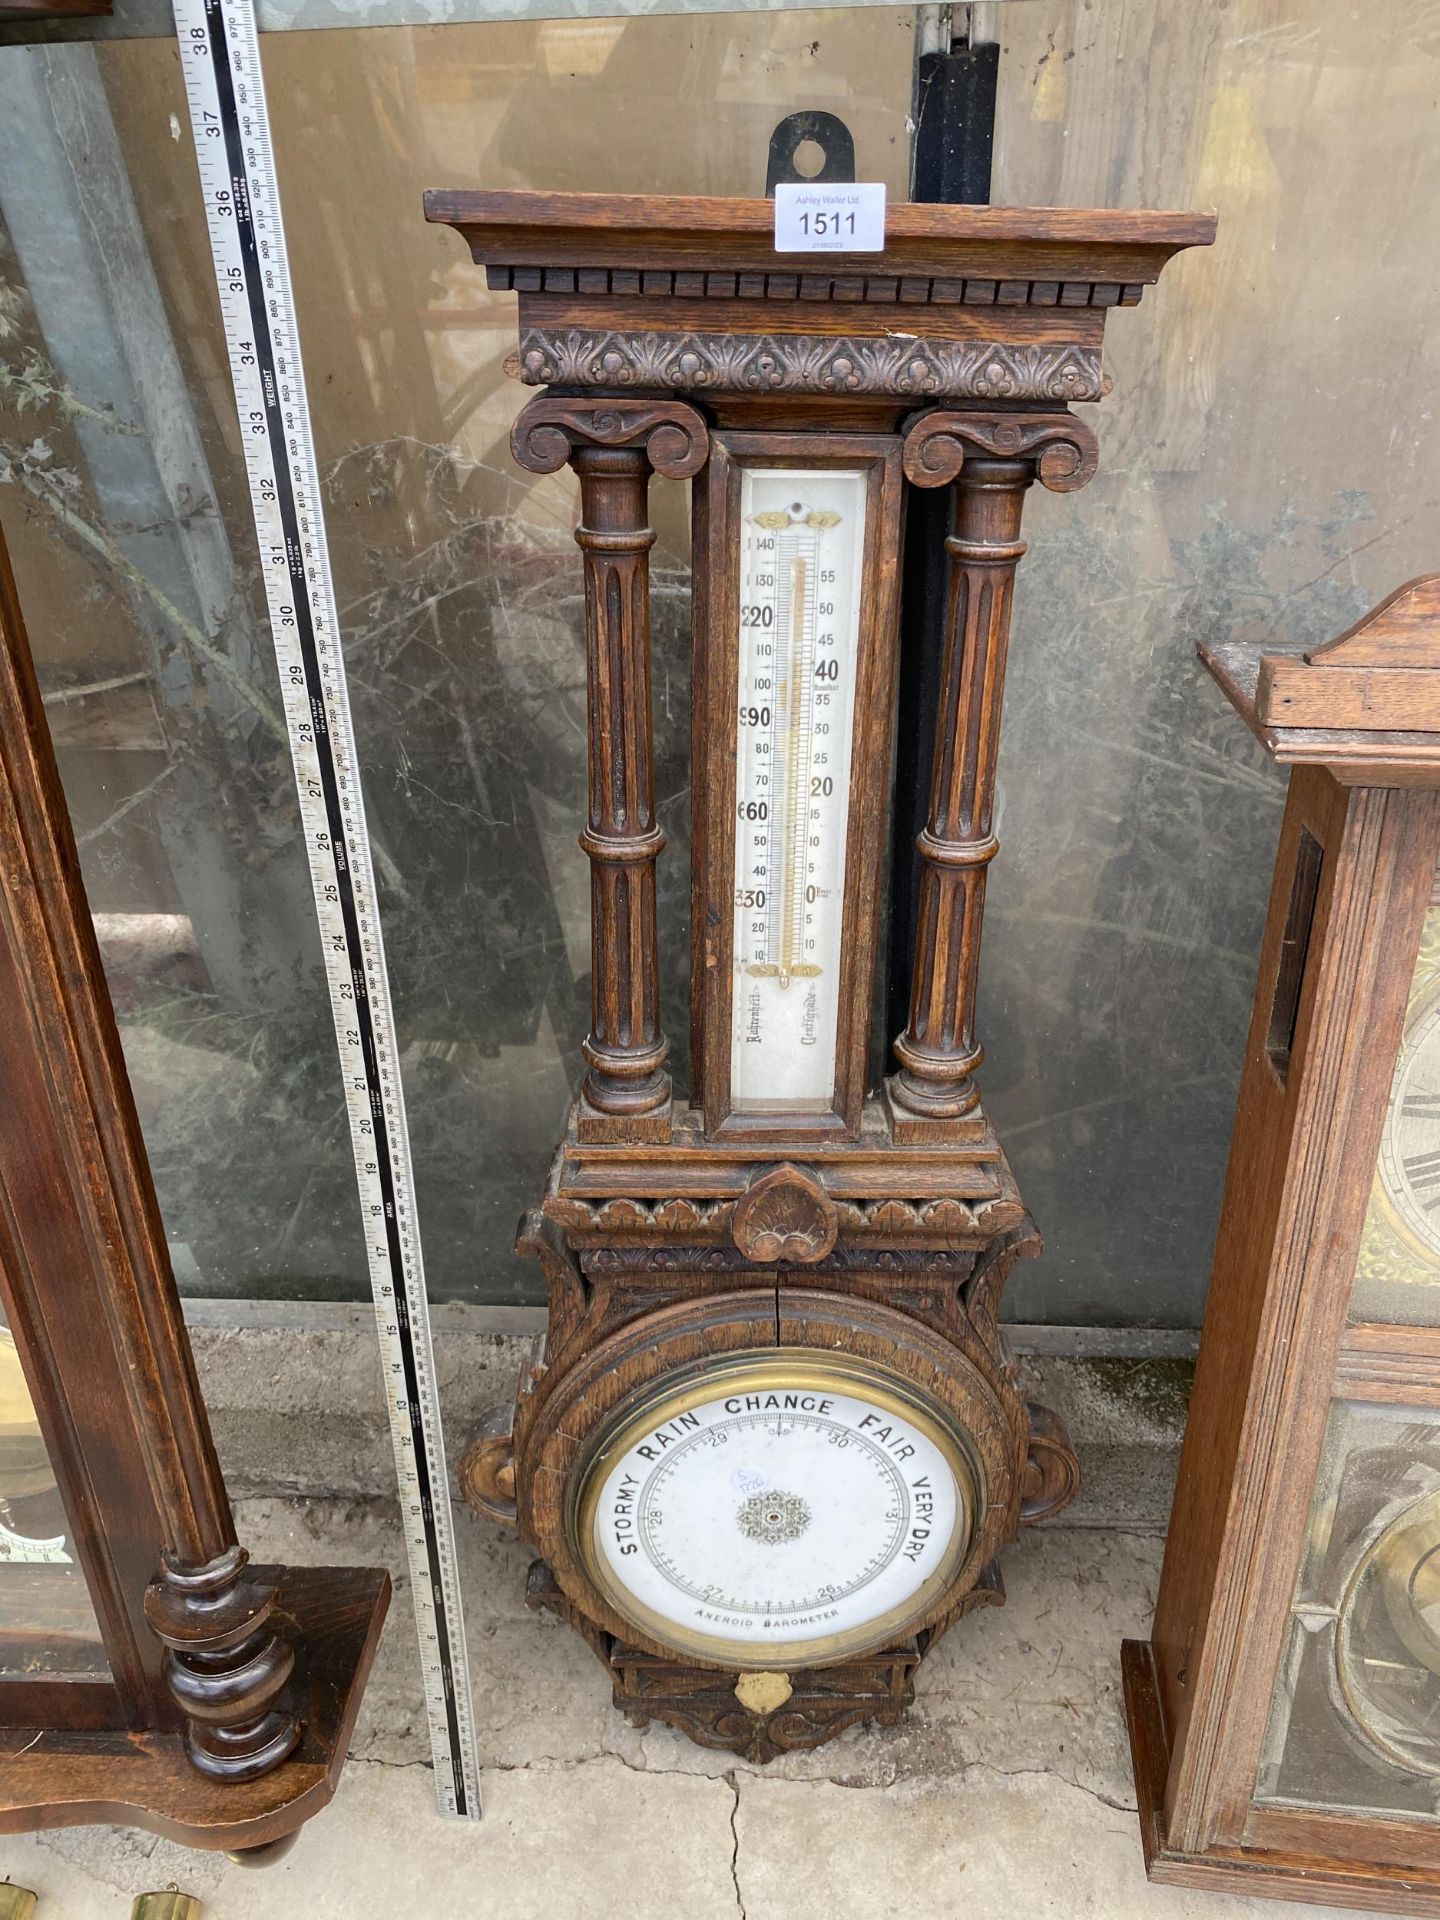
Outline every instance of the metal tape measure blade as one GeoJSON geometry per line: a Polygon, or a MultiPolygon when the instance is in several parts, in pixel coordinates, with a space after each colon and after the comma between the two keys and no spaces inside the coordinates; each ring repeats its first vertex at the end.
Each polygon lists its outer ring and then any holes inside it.
{"type": "Polygon", "coordinates": [[[300,352],[251,0],[173,0],[175,13],[289,740],[338,1045],[385,1380],[440,1805],[450,1815],[480,1816],[472,1710],[454,1536],[394,1026],[300,352]]]}

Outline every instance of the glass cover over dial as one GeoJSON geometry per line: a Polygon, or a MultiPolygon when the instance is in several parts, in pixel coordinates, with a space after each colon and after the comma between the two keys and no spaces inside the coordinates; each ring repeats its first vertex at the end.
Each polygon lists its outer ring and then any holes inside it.
{"type": "Polygon", "coordinates": [[[824,1111],[831,1105],[835,1086],[840,957],[867,489],[866,471],[745,467],[742,475],[739,681],[737,711],[731,1082],[731,1105],[739,1112],[824,1111]]]}
{"type": "Polygon", "coordinates": [[[965,1436],[946,1410],[884,1370],[798,1349],[708,1367],[702,1377],[671,1382],[613,1421],[578,1477],[574,1538],[582,1564],[616,1611],[665,1646],[747,1668],[792,1667],[831,1659],[900,1637],[934,1606],[965,1560],[980,1506],[979,1471],[965,1436]]]}
{"type": "Polygon", "coordinates": [[[1409,995],[1404,1034],[1396,1063],[1366,1222],[1358,1252],[1350,1316],[1353,1321],[1440,1324],[1440,905],[1431,905],[1424,924],[1409,995]]]}
{"type": "Polygon", "coordinates": [[[1440,991],[1412,1012],[1398,1064],[1379,1161],[1379,1177],[1385,1194],[1403,1226],[1432,1260],[1440,1260],[1440,991]]]}

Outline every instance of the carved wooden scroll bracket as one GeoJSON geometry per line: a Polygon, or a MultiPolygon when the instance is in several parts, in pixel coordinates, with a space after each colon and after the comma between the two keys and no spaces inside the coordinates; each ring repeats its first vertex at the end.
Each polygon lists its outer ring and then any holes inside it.
{"type": "Polygon", "coordinates": [[[511,450],[518,464],[535,473],[557,472],[579,447],[626,448],[643,454],[653,470],[670,479],[687,480],[699,472],[708,458],[708,430],[695,408],[677,401],[626,398],[596,402],[544,394],[531,401],[517,417],[511,432],[511,450]]]}
{"type": "Polygon", "coordinates": [[[1098,442],[1090,426],[1067,412],[1051,414],[929,410],[908,422],[902,457],[906,477],[916,486],[931,488],[951,483],[960,476],[965,462],[979,456],[1033,462],[1033,477],[1049,490],[1064,492],[1079,490],[1093,477],[1098,465],[1098,442]]]}

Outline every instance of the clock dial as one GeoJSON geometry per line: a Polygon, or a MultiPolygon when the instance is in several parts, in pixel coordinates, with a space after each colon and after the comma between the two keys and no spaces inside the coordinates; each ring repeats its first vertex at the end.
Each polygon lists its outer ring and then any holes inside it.
{"type": "Polygon", "coordinates": [[[1379,1174],[1384,1194],[1428,1257],[1440,1261],[1440,997],[1433,997],[1412,1016],[1398,1064],[1380,1157],[1379,1174]]]}
{"type": "Polygon", "coordinates": [[[1432,905],[1425,920],[1414,970],[1403,1037],[1392,1082],[1371,1197],[1358,1254],[1350,1307],[1351,1321],[1440,1324],[1440,905],[1432,905]]]}
{"type": "Polygon", "coordinates": [[[840,952],[867,489],[866,471],[750,467],[742,474],[739,687],[737,712],[731,1099],[736,1112],[827,1110],[835,1092],[840,952]]]}
{"type": "Polygon", "coordinates": [[[615,1423],[582,1477],[578,1525],[580,1556],[616,1610],[663,1644],[748,1668],[791,1667],[886,1643],[920,1620],[952,1580],[970,1545],[978,1506],[978,1470],[964,1438],[945,1411],[885,1373],[796,1352],[712,1369],[704,1381],[662,1391],[615,1423]]]}

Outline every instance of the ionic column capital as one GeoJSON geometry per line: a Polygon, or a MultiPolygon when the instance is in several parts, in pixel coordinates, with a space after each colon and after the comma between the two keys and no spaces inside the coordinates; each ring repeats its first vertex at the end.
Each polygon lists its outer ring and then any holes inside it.
{"type": "Polygon", "coordinates": [[[1059,492],[1076,491],[1092,478],[1098,466],[1098,443],[1091,427],[1065,410],[1043,413],[934,409],[914,416],[907,424],[902,451],[903,471],[914,486],[931,488],[953,483],[976,454],[994,460],[1024,463],[1045,488],[1059,492]]]}
{"type": "Polygon", "coordinates": [[[659,399],[586,400],[544,393],[531,400],[517,417],[511,429],[510,447],[517,464],[534,473],[555,473],[581,449],[631,450],[643,454],[652,469],[665,477],[680,480],[690,479],[704,467],[709,451],[708,429],[699,411],[684,402],[659,399]]]}

